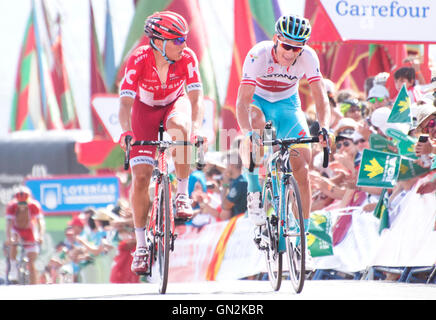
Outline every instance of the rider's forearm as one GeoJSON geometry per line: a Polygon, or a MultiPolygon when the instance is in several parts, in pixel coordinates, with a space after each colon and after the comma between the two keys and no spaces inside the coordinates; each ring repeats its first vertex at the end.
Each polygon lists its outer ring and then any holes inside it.
{"type": "Polygon", "coordinates": [[[317,81],[310,84],[313,97],[315,102],[317,117],[317,119],[321,127],[328,129],[330,128],[331,116],[330,106],[327,94],[326,94],[323,82],[321,81],[317,81]]]}
{"type": "Polygon", "coordinates": [[[238,95],[236,103],[236,115],[239,126],[244,134],[252,130],[252,127],[249,118],[250,104],[253,99],[254,92],[256,87],[249,85],[241,85],[238,91],[238,95]]]}
{"type": "Polygon", "coordinates": [[[193,131],[196,131],[201,129],[204,117],[204,110],[202,100],[200,97],[196,102],[197,103],[192,104],[192,127],[193,131]]]}
{"type": "Polygon", "coordinates": [[[131,109],[133,105],[134,99],[133,99],[129,97],[121,97],[120,100],[120,107],[118,117],[119,115],[119,120],[121,127],[124,132],[127,131],[131,131],[131,109]]]}
{"type": "Polygon", "coordinates": [[[321,102],[318,104],[316,104],[316,109],[318,116],[318,120],[321,127],[322,128],[324,128],[329,129],[330,127],[331,118],[330,113],[330,109],[329,105],[324,103],[325,102],[321,102]]]}

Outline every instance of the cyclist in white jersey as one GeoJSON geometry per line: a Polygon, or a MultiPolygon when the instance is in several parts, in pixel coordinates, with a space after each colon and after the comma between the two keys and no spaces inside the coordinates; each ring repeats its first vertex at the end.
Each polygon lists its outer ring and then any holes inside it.
{"type": "MultiPolygon", "coordinates": [[[[316,107],[317,115],[320,126],[328,131],[330,122],[330,106],[319,65],[319,60],[314,50],[306,45],[311,33],[311,26],[307,19],[292,14],[280,17],[277,21],[275,27],[276,32],[272,41],[264,41],[257,44],[247,54],[243,67],[242,78],[239,88],[236,107],[238,123],[246,137],[241,146],[247,145],[250,136],[257,138],[262,135],[265,122],[271,120],[277,132],[277,138],[299,138],[310,134],[298,94],[299,80],[305,77],[308,81],[316,107]]],[[[300,190],[305,225],[307,229],[311,205],[311,190],[308,172],[311,159],[311,150],[307,144],[293,146],[299,153],[299,157],[291,157],[290,161],[300,190]]],[[[261,194],[261,188],[258,178],[258,168],[252,172],[246,171],[248,182],[248,194],[247,199],[248,215],[257,226],[265,223],[266,218],[262,209],[261,194]]],[[[241,148],[241,157],[248,163],[247,148],[241,148]]],[[[326,143],[320,134],[320,141],[325,147],[326,143]]]]}

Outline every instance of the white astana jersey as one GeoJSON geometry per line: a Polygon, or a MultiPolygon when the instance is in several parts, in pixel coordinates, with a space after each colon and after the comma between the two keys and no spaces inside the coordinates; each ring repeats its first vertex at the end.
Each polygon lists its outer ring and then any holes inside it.
{"type": "Polygon", "coordinates": [[[242,76],[241,84],[247,84],[256,86],[255,94],[270,102],[275,102],[290,97],[298,92],[299,80],[305,76],[310,84],[315,81],[322,80],[322,75],[320,71],[319,62],[317,55],[313,49],[306,45],[300,55],[296,60],[293,65],[286,67],[279,65],[272,53],[274,44],[273,41],[263,41],[258,43],[249,51],[244,62],[242,76]]]}

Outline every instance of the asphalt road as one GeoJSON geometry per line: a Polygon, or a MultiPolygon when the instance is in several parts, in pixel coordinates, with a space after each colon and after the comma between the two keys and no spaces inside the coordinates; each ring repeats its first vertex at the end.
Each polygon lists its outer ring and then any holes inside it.
{"type": "Polygon", "coordinates": [[[289,281],[284,280],[279,291],[273,292],[268,281],[246,281],[210,282],[182,283],[168,283],[166,295],[159,294],[157,285],[148,283],[134,284],[65,284],[22,286],[16,285],[0,286],[0,300],[149,300],[216,300],[271,300],[275,301],[282,300],[436,300],[436,285],[413,284],[379,281],[331,280],[321,281],[307,280],[301,294],[295,294],[289,281]]]}

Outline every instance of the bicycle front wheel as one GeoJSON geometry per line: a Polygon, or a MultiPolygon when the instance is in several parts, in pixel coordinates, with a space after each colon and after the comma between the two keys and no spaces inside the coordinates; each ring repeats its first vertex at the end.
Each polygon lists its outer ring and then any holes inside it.
{"type": "Polygon", "coordinates": [[[291,283],[296,293],[300,293],[303,289],[305,277],[305,261],[306,241],[303,216],[300,194],[297,183],[294,177],[290,176],[288,180],[288,184],[286,186],[285,200],[286,210],[285,214],[286,222],[286,251],[291,283]]]}
{"type": "Polygon", "coordinates": [[[282,277],[282,253],[278,251],[278,247],[279,225],[277,215],[273,201],[274,199],[271,187],[266,185],[263,192],[264,198],[264,209],[267,214],[267,222],[262,228],[262,237],[265,241],[266,247],[264,251],[265,259],[270,283],[271,283],[273,290],[277,291],[280,289],[282,277]]]}
{"type": "Polygon", "coordinates": [[[158,197],[159,195],[158,210],[156,220],[157,257],[157,264],[159,275],[159,293],[165,294],[168,280],[169,261],[170,239],[170,217],[169,190],[169,182],[167,176],[163,175],[161,183],[159,185],[159,190],[158,197]]]}

